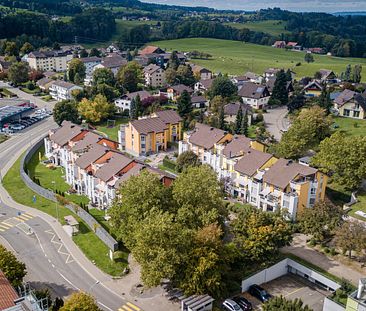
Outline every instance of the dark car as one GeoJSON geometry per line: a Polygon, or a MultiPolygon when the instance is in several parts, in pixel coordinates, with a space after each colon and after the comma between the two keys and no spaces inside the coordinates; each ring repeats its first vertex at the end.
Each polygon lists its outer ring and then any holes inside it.
{"type": "Polygon", "coordinates": [[[265,290],[263,288],[256,284],[252,285],[251,285],[249,289],[249,293],[253,296],[260,300],[261,302],[265,302],[269,300],[269,299],[273,297],[265,290]]]}
{"type": "Polygon", "coordinates": [[[252,309],[252,304],[245,298],[241,296],[237,296],[231,299],[236,302],[242,309],[244,311],[251,311],[252,309]]]}

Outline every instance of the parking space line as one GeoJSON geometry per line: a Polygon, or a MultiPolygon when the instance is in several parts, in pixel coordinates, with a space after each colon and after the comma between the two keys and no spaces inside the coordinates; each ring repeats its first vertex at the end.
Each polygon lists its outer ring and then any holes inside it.
{"type": "Polygon", "coordinates": [[[299,288],[285,295],[284,297],[287,297],[294,294],[299,291],[305,288],[306,287],[302,287],[300,288],[299,288]]]}

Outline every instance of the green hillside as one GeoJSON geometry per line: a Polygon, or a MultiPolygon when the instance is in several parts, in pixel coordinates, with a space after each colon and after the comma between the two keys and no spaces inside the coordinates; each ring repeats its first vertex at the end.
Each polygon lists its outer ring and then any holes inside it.
{"type": "Polygon", "coordinates": [[[265,20],[263,21],[255,21],[243,23],[228,23],[229,26],[240,29],[245,28],[247,28],[253,31],[255,31],[267,33],[274,36],[280,36],[281,34],[285,34],[290,33],[285,29],[286,23],[285,21],[275,20],[265,20]]]}
{"type": "MultiPolygon", "coordinates": [[[[314,55],[315,62],[308,64],[304,61],[304,52],[296,52],[277,49],[271,47],[235,41],[203,38],[191,38],[185,39],[160,41],[152,43],[168,50],[175,50],[187,52],[194,50],[208,53],[212,55],[212,59],[207,60],[195,59],[192,62],[206,67],[217,73],[242,74],[248,71],[252,71],[261,75],[265,69],[270,67],[289,68],[296,72],[298,78],[305,76],[313,76],[315,72],[321,69],[330,69],[339,74],[343,71],[348,64],[354,65],[361,64],[365,69],[366,63],[366,58],[341,58],[322,55],[314,55]],[[295,65],[301,63],[300,67],[295,65]]],[[[366,72],[363,75],[363,81],[366,81],[366,72]]]]}

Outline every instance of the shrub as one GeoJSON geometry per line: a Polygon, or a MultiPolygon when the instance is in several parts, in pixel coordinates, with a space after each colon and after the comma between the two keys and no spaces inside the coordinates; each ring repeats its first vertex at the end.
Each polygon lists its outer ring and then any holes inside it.
{"type": "Polygon", "coordinates": [[[314,239],[311,239],[308,244],[309,244],[309,246],[313,247],[317,244],[316,243],[314,239]]]}
{"type": "Polygon", "coordinates": [[[330,247],[330,255],[333,256],[337,255],[337,252],[333,246],[331,249],[330,247]]]}
{"type": "Polygon", "coordinates": [[[328,253],[329,255],[330,251],[329,247],[324,247],[324,251],[327,255],[328,253]]]}
{"type": "Polygon", "coordinates": [[[176,163],[172,161],[166,156],[163,160],[163,165],[168,168],[174,171],[176,171],[176,163]]]}

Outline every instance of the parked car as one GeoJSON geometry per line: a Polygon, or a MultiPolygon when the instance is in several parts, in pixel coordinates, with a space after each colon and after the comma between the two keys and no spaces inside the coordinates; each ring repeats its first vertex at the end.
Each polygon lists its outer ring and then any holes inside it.
{"type": "Polygon", "coordinates": [[[223,303],[223,308],[227,311],[243,311],[243,310],[236,302],[231,299],[226,299],[223,303]]]}
{"type": "Polygon", "coordinates": [[[252,304],[245,298],[241,296],[237,296],[231,299],[236,302],[242,309],[244,311],[251,311],[252,309],[252,304]]]}
{"type": "Polygon", "coordinates": [[[258,285],[256,284],[252,285],[251,285],[249,289],[249,293],[253,296],[260,300],[261,302],[265,302],[272,298],[272,297],[268,292],[258,285]]]}

